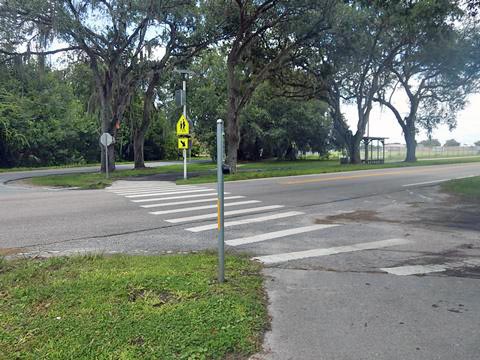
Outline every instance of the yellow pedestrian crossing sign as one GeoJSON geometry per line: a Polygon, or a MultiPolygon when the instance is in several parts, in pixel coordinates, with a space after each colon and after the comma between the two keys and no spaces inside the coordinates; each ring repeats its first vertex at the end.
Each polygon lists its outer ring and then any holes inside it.
{"type": "Polygon", "coordinates": [[[188,149],[189,147],[189,138],[183,137],[185,138],[180,137],[179,139],[178,137],[178,149],[180,150],[184,149],[188,149]]]}
{"type": "Polygon", "coordinates": [[[189,123],[185,116],[182,114],[176,125],[176,129],[177,135],[189,135],[189,123]]]}

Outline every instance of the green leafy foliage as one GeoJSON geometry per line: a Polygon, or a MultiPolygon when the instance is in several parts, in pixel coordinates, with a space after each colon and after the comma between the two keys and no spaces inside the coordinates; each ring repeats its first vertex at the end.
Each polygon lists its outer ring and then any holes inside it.
{"type": "Polygon", "coordinates": [[[437,139],[425,139],[427,140],[420,141],[419,144],[424,146],[429,147],[441,146],[441,144],[439,140],[437,139]]]}
{"type": "MultiPolygon", "coordinates": [[[[282,159],[295,159],[299,151],[312,151],[324,154],[330,147],[329,139],[331,127],[331,122],[325,115],[327,111],[327,104],[318,100],[297,100],[279,96],[278,91],[273,84],[267,81],[260,85],[240,116],[240,144],[238,156],[240,160],[258,160],[274,157],[282,159]]],[[[199,140],[203,142],[211,155],[215,155],[216,143],[216,119],[226,119],[226,101],[227,95],[225,81],[226,68],[225,57],[222,52],[211,51],[198,59],[194,66],[199,76],[192,79],[191,90],[191,111],[195,124],[195,133],[199,140]]]]}
{"type": "Polygon", "coordinates": [[[96,120],[83,109],[83,104],[74,96],[72,84],[63,71],[55,71],[39,69],[38,64],[32,61],[19,66],[5,67],[0,85],[0,137],[2,137],[0,166],[33,166],[91,162],[97,160],[98,147],[97,138],[98,133],[96,120]]]}
{"type": "Polygon", "coordinates": [[[446,141],[444,145],[446,147],[457,147],[461,145],[459,142],[454,139],[450,139],[446,141]]]}

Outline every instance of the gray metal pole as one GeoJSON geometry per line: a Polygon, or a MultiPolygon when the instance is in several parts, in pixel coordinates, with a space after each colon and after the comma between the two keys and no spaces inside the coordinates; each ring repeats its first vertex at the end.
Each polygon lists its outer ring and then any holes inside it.
{"type": "Polygon", "coordinates": [[[218,210],[218,254],[219,258],[218,281],[223,284],[224,280],[224,178],[222,169],[223,165],[224,144],[223,143],[223,120],[219,119],[217,122],[217,182],[218,202],[217,206],[218,210]]]}
{"type": "Polygon", "coordinates": [[[105,157],[106,175],[107,180],[109,177],[109,170],[108,153],[108,145],[106,145],[107,143],[107,136],[105,132],[104,139],[105,147],[104,145],[105,151],[105,157]]]}
{"type": "MultiPolygon", "coordinates": [[[[186,94],[186,74],[184,74],[183,77],[183,90],[185,98],[184,104],[183,107],[183,114],[187,120],[188,121],[187,115],[186,94]]],[[[184,179],[187,179],[187,153],[185,149],[183,151],[184,171],[184,179]]]]}

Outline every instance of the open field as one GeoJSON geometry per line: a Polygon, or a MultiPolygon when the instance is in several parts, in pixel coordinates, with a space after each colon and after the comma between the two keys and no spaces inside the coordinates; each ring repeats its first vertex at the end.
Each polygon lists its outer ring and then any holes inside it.
{"type": "Polygon", "coordinates": [[[147,256],[98,256],[92,255],[42,260],[1,260],[0,268],[0,359],[38,359],[42,358],[83,359],[103,358],[130,359],[223,359],[227,357],[242,359],[259,350],[262,335],[268,321],[259,265],[242,257],[226,256],[226,283],[221,285],[216,282],[217,257],[209,252],[185,255],[147,256]]]}

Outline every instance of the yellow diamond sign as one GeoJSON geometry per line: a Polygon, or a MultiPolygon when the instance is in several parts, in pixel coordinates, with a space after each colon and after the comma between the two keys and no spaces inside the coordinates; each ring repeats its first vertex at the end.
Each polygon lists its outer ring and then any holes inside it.
{"type": "Polygon", "coordinates": [[[176,125],[176,129],[177,135],[189,135],[189,123],[185,116],[182,114],[176,125]]]}
{"type": "Polygon", "coordinates": [[[188,149],[189,147],[189,138],[184,138],[180,137],[179,139],[178,137],[178,149],[182,150],[183,149],[188,149]]]}

